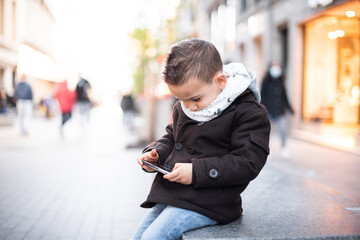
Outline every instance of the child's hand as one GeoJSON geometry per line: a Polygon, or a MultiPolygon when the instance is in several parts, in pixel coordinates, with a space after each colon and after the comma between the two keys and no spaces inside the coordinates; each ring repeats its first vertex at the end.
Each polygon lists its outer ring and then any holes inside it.
{"type": "Polygon", "coordinates": [[[166,179],[172,182],[177,182],[186,185],[190,185],[192,181],[192,172],[193,170],[192,163],[176,163],[172,172],[168,174],[164,175],[164,179],[166,179]]]}
{"type": "Polygon", "coordinates": [[[142,160],[149,160],[147,161],[155,163],[158,162],[159,157],[157,152],[156,149],[154,149],[150,152],[147,152],[142,155],[139,157],[137,159],[138,164],[147,171],[150,172],[154,172],[155,170],[151,168],[144,165],[143,164],[142,160]]]}

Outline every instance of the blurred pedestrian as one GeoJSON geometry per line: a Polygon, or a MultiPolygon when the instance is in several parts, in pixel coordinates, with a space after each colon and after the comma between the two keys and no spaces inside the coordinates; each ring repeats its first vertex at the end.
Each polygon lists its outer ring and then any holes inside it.
{"type": "Polygon", "coordinates": [[[40,110],[44,115],[46,119],[51,119],[49,118],[53,117],[52,112],[52,108],[51,110],[52,104],[52,98],[51,96],[47,96],[45,97],[41,97],[40,101],[38,105],[38,106],[40,110]]]}
{"type": "Polygon", "coordinates": [[[25,135],[29,134],[29,129],[31,121],[33,110],[33,93],[32,88],[30,85],[27,81],[27,76],[24,74],[22,74],[19,83],[16,85],[15,90],[15,96],[17,103],[18,116],[19,116],[21,132],[24,136],[25,135]]]}
{"type": "Polygon", "coordinates": [[[3,86],[0,90],[0,113],[3,114],[7,114],[8,112],[8,99],[9,97],[4,87],[3,86]]]}
{"type": "Polygon", "coordinates": [[[46,119],[49,119],[53,117],[53,112],[52,105],[53,101],[51,100],[53,100],[51,95],[47,96],[43,99],[43,104],[45,108],[45,115],[46,119]]]}
{"type": "Polygon", "coordinates": [[[91,86],[88,80],[86,80],[82,76],[76,86],[76,97],[77,105],[80,115],[80,121],[83,126],[89,121],[89,118],[91,106],[91,86]]]}
{"type": "Polygon", "coordinates": [[[76,100],[76,91],[71,91],[68,87],[67,82],[66,80],[61,83],[60,84],[54,95],[54,98],[56,98],[59,104],[62,116],[60,129],[60,133],[63,138],[63,128],[66,122],[71,119],[73,106],[76,100]]]}
{"type": "Polygon", "coordinates": [[[289,151],[286,147],[286,143],[288,131],[286,116],[287,112],[294,114],[293,108],[291,106],[289,102],[286,90],[284,83],[285,79],[285,75],[282,67],[280,63],[276,61],[272,61],[262,82],[261,91],[261,103],[265,105],[268,111],[270,120],[272,124],[276,124],[279,130],[281,143],[281,156],[285,158],[289,157],[289,151]]]}
{"type": "Polygon", "coordinates": [[[133,97],[130,92],[127,94],[123,95],[121,102],[121,108],[123,111],[123,121],[124,125],[130,129],[134,128],[133,127],[134,116],[135,110],[135,105],[133,97]]]}

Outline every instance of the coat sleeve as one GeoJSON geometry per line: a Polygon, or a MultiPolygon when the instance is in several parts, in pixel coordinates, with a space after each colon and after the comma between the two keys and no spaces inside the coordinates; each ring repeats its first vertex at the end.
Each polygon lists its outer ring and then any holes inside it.
{"type": "Polygon", "coordinates": [[[285,87],[284,85],[282,86],[283,90],[282,99],[285,105],[285,109],[288,110],[290,110],[288,111],[292,114],[294,114],[293,108],[292,107],[288,99],[287,92],[285,87]]]}
{"type": "Polygon", "coordinates": [[[199,159],[192,159],[193,167],[193,179],[192,183],[196,188],[213,187],[229,186],[249,183],[251,180],[255,179],[266,162],[267,157],[269,153],[269,144],[270,124],[267,112],[263,106],[256,103],[257,107],[244,115],[240,116],[236,116],[232,125],[231,146],[230,153],[223,156],[215,157],[210,157],[199,159]]]}
{"type": "Polygon", "coordinates": [[[171,153],[173,149],[174,145],[173,127],[172,124],[169,124],[166,128],[166,133],[163,137],[158,140],[147,145],[143,151],[143,153],[151,151],[152,149],[156,149],[157,153],[158,151],[159,158],[159,162],[164,163],[164,162],[166,159],[171,153]]]}
{"type": "Polygon", "coordinates": [[[261,86],[260,95],[261,93],[261,104],[262,102],[265,106],[266,105],[268,104],[269,92],[268,77],[266,76],[263,80],[261,86]]]}

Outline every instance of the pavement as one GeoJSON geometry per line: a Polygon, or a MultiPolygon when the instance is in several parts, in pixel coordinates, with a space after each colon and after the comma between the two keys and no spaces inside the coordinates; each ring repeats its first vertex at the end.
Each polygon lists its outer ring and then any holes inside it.
{"type": "Polygon", "coordinates": [[[243,215],[237,220],[226,225],[218,225],[195,230],[188,232],[183,235],[183,240],[217,239],[236,240],[252,239],[261,240],[305,239],[310,240],[360,239],[360,201],[325,185],[313,180],[315,170],[310,170],[312,174],[302,176],[301,171],[295,173],[291,171],[286,171],[284,167],[279,167],[271,163],[266,166],[258,177],[253,181],[243,193],[243,215]]]}
{"type": "Polygon", "coordinates": [[[116,106],[103,106],[92,110],[89,124],[85,127],[79,124],[76,114],[64,129],[64,138],[60,138],[59,124],[61,120],[57,117],[51,120],[37,117],[33,120],[29,136],[21,136],[17,126],[0,128],[0,240],[53,240],[130,239],[146,210],[138,207],[146,197],[154,175],[145,173],[137,166],[136,159],[141,150],[135,149],[126,150],[125,145],[132,141],[136,141],[136,136],[122,126],[120,109],[116,106]]]}
{"type": "Polygon", "coordinates": [[[270,145],[271,153],[267,163],[257,178],[249,184],[248,188],[242,193],[244,214],[237,220],[227,225],[220,225],[199,229],[185,233],[182,239],[187,240],[214,239],[239,240],[250,239],[255,240],[305,239],[309,240],[360,239],[360,155],[339,151],[291,138],[288,142],[289,155],[284,158],[279,150],[279,138],[274,134],[271,138],[270,145]]]}
{"type": "MultiPolygon", "coordinates": [[[[130,239],[146,210],[138,207],[146,198],[154,175],[141,171],[136,162],[136,158],[142,150],[138,148],[130,149],[125,147],[138,140],[136,133],[128,130],[122,125],[120,108],[116,105],[106,104],[92,110],[89,125],[80,125],[76,113],[64,130],[64,138],[60,138],[59,125],[60,121],[59,117],[49,120],[37,116],[33,121],[29,136],[20,135],[17,125],[0,127],[0,240],[97,240],[130,239]]],[[[288,140],[289,158],[281,158],[278,139],[275,134],[271,139],[271,155],[263,171],[243,193],[244,203],[254,200],[267,185],[285,189],[289,186],[307,186],[318,198],[308,197],[309,202],[323,196],[337,196],[349,210],[355,231],[359,231],[359,216],[357,212],[360,195],[360,156],[331,149],[292,138],[288,140]],[[325,195],[329,192],[333,195],[325,195]]],[[[277,195],[277,201],[288,202],[300,194],[288,191],[293,196],[287,200],[277,195]]],[[[266,219],[266,216],[259,216],[255,211],[252,216],[250,208],[244,212],[255,218],[266,219]]],[[[324,214],[329,211],[338,212],[340,208],[326,208],[320,212],[324,214]]],[[[318,226],[309,224],[304,231],[314,231],[318,226]]],[[[341,223],[336,225],[335,231],[341,229],[341,223]]],[[[235,229],[240,225],[229,225],[235,229]]]]}

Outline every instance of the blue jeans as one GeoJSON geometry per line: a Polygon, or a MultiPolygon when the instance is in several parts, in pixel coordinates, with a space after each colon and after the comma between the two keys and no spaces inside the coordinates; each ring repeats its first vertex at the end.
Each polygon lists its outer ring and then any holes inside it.
{"type": "Polygon", "coordinates": [[[146,240],[152,240],[156,239],[160,240],[173,239],[180,239],[184,232],[203,227],[217,224],[217,221],[211,219],[207,217],[196,212],[163,204],[158,204],[148,211],[148,212],[144,217],[135,234],[132,239],[137,240],[137,239],[146,240]]]}

